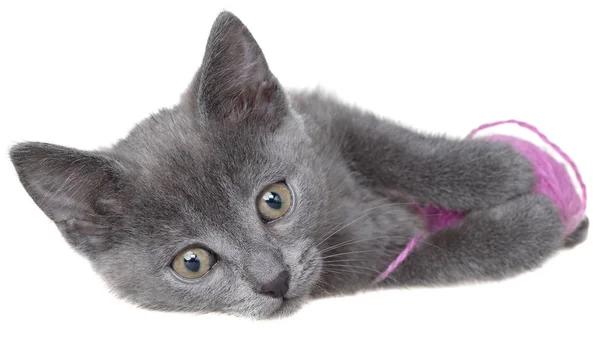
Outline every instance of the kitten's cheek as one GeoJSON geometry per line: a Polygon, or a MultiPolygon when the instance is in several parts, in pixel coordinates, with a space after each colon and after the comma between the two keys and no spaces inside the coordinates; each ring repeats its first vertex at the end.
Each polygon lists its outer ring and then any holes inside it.
{"type": "Polygon", "coordinates": [[[292,275],[290,286],[290,290],[288,292],[288,297],[297,299],[309,297],[316,285],[316,284],[320,278],[322,269],[322,260],[319,251],[315,248],[310,248],[306,254],[302,254],[303,258],[302,261],[299,261],[298,266],[292,275]]]}

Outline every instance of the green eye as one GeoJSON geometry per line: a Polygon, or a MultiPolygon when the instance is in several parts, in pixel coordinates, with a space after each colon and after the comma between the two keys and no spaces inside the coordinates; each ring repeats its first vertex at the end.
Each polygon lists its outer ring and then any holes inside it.
{"type": "Polygon", "coordinates": [[[179,253],[174,259],[171,266],[174,271],[183,278],[192,279],[198,278],[203,276],[213,267],[216,262],[215,256],[211,251],[201,248],[190,248],[179,253]]]}
{"type": "Polygon", "coordinates": [[[272,221],[282,217],[288,212],[291,206],[292,202],[291,192],[285,183],[276,183],[268,186],[260,193],[257,202],[257,207],[261,217],[262,218],[267,221],[272,221]]]}

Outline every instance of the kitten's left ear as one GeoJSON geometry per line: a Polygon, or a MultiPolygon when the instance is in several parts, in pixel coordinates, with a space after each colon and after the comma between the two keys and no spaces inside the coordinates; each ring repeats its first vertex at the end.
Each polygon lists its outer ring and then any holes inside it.
{"type": "Polygon", "coordinates": [[[125,178],[119,163],[103,155],[45,143],[32,142],[15,145],[9,153],[22,184],[33,200],[48,217],[54,221],[65,238],[76,250],[89,256],[109,249],[115,241],[114,233],[121,218],[121,192],[125,178]]]}
{"type": "Polygon", "coordinates": [[[207,45],[203,62],[192,87],[195,95],[195,105],[200,112],[221,120],[236,122],[249,119],[255,121],[272,122],[285,113],[287,109],[287,104],[284,92],[277,79],[271,72],[261,49],[247,28],[237,17],[230,13],[224,11],[218,17],[213,25],[207,45]]]}

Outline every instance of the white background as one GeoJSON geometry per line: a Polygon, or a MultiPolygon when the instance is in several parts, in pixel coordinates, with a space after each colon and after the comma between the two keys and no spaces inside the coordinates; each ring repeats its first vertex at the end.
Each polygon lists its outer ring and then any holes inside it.
{"type": "Polygon", "coordinates": [[[337,4],[304,1],[263,3],[257,1],[133,3],[100,1],[96,4],[22,1],[0,5],[0,132],[2,156],[0,163],[2,221],[0,229],[0,335],[58,334],[65,335],[277,336],[322,334],[406,336],[448,336],[599,335],[598,221],[596,192],[599,188],[596,114],[600,112],[600,15],[598,1],[439,1],[413,1],[389,6],[372,1],[360,6],[345,2],[337,4]],[[538,270],[504,282],[458,287],[388,291],[314,302],[286,320],[259,322],[225,316],[169,314],[142,310],[114,298],[88,265],[67,246],[52,223],[37,208],[20,185],[7,156],[9,147],[19,141],[32,140],[90,149],[111,144],[152,111],[175,104],[201,62],[208,33],[220,9],[231,10],[243,20],[260,43],[275,74],[285,86],[301,88],[324,87],[343,99],[423,130],[461,136],[481,123],[514,117],[535,124],[574,158],[588,184],[591,227],[589,241],[574,250],[562,252],[538,270]]]}

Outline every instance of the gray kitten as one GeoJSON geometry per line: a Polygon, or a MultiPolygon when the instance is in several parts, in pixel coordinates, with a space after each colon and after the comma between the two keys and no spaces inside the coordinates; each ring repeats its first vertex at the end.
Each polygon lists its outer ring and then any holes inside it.
{"type": "Polygon", "coordinates": [[[258,44],[240,20],[230,13],[221,13],[212,28],[201,67],[177,107],[162,110],[137,125],[128,136],[109,149],[85,151],[43,143],[20,143],[9,152],[22,184],[38,206],[54,221],[69,244],[86,258],[120,297],[149,309],[205,313],[218,312],[264,319],[292,314],[307,299],[371,290],[371,283],[423,227],[423,220],[402,196],[454,210],[471,210],[459,225],[430,235],[379,287],[448,284],[506,278],[538,266],[563,246],[573,246],[585,240],[588,224],[587,218],[569,238],[563,238],[563,227],[556,208],[546,198],[529,192],[535,182],[531,165],[508,145],[477,140],[461,140],[420,134],[316,92],[285,92],[270,70],[258,44]]]}

